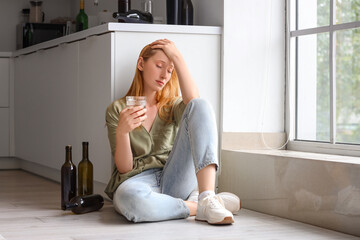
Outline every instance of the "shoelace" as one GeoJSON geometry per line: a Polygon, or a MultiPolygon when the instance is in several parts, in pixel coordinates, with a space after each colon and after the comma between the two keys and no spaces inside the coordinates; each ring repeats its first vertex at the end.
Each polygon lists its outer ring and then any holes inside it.
{"type": "Polygon", "coordinates": [[[221,198],[217,196],[210,196],[204,199],[204,201],[206,201],[208,205],[210,205],[211,208],[224,208],[224,205],[221,198]]]}

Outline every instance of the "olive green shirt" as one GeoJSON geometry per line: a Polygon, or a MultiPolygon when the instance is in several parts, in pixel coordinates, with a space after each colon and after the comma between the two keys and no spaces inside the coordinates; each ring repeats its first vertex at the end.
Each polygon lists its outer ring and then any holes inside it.
{"type": "MultiPolygon", "coordinates": [[[[113,200],[113,195],[117,188],[121,183],[129,178],[138,174],[148,169],[159,168],[163,168],[172,149],[182,116],[186,106],[182,100],[182,98],[178,98],[174,103],[171,113],[172,122],[168,123],[160,118],[158,114],[156,116],[151,129],[149,133],[142,125],[129,133],[131,149],[133,154],[133,169],[127,173],[121,174],[115,166],[112,175],[104,192],[113,200]]],[[[120,113],[126,106],[126,102],[125,98],[122,98],[109,105],[106,112],[106,122],[111,150],[113,156],[115,155],[116,141],[116,130],[120,113]]]]}

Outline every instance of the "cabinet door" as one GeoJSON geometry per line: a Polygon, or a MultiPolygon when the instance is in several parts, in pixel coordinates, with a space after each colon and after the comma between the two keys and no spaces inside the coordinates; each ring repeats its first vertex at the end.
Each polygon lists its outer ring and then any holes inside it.
{"type": "Polygon", "coordinates": [[[9,80],[10,76],[9,69],[9,59],[7,58],[0,58],[0,107],[9,107],[9,80]]]}
{"type": "Polygon", "coordinates": [[[113,37],[113,33],[109,33],[103,35],[91,37],[79,42],[79,85],[78,98],[79,104],[78,109],[78,128],[77,133],[79,138],[78,145],[80,149],[82,141],[89,141],[89,157],[94,166],[94,180],[103,183],[107,183],[111,174],[111,169],[112,165],[111,158],[111,153],[107,136],[107,130],[105,126],[105,112],[107,107],[112,101],[112,95],[113,76],[112,71],[113,67],[111,43],[113,37]]]}
{"type": "MultiPolygon", "coordinates": [[[[52,168],[59,169],[64,161],[65,145],[75,145],[76,141],[77,107],[77,81],[78,43],[72,43],[70,44],[64,44],[54,48],[40,51],[27,55],[18,57],[15,60],[15,136],[16,156],[20,158],[52,168]]],[[[74,149],[74,154],[76,157],[76,150],[80,152],[82,150],[74,149]]]]}
{"type": "Polygon", "coordinates": [[[9,142],[10,138],[9,125],[9,109],[7,108],[0,108],[0,157],[4,157],[9,156],[9,142]]]}

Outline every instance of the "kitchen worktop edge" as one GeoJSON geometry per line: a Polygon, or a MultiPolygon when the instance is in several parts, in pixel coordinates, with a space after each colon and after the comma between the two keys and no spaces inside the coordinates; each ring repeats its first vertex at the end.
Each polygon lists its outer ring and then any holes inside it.
{"type": "Polygon", "coordinates": [[[12,52],[0,52],[0,58],[7,58],[12,56],[12,52]]]}
{"type": "MultiPolygon", "coordinates": [[[[196,34],[222,35],[222,27],[212,26],[190,26],[176,25],[154,24],[145,24],[123,23],[108,23],[101,25],[68,35],[55,39],[38,44],[22,49],[12,52],[10,56],[16,57],[22,55],[30,54],[30,53],[58,46],[59,45],[77,41],[87,38],[92,36],[99,35],[109,32],[142,32],[173,33],[196,34]]],[[[2,56],[0,52],[0,57],[2,56]]]]}

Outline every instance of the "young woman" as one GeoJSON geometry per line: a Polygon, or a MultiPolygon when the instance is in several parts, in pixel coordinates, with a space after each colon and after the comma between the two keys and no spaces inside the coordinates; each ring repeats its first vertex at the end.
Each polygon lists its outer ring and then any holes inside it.
{"type": "Polygon", "coordinates": [[[199,92],[182,56],[173,42],[163,38],[144,47],[139,56],[135,75],[131,86],[126,96],[146,96],[146,108],[141,106],[127,107],[125,97],[114,102],[107,108],[106,119],[110,144],[116,167],[105,191],[113,201],[115,209],[130,221],[139,222],[159,221],[182,218],[196,215],[195,219],[213,224],[230,224],[234,222],[233,213],[240,209],[240,199],[232,193],[222,193],[217,195],[214,193],[216,172],[218,166],[217,151],[217,134],[215,118],[211,106],[205,101],[199,98],[199,92]],[[179,88],[182,96],[179,95],[179,88]]]}

